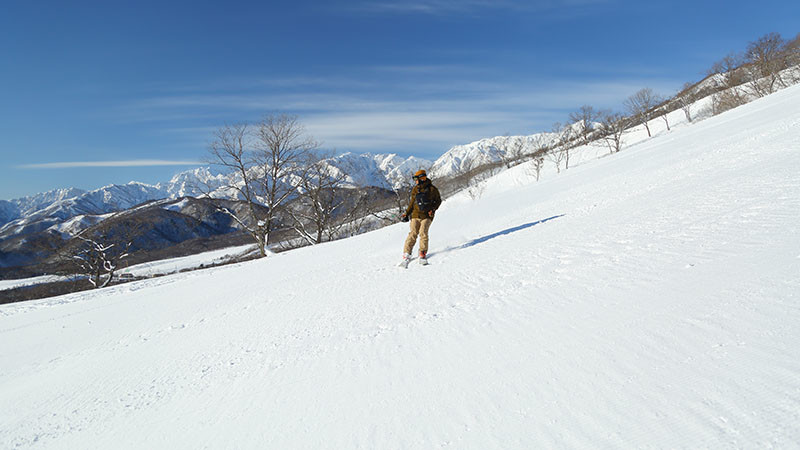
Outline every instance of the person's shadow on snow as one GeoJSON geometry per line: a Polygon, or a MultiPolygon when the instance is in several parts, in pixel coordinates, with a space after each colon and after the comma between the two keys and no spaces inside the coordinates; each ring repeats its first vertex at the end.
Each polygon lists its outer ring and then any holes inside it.
{"type": "Polygon", "coordinates": [[[449,247],[442,251],[428,253],[428,259],[438,254],[444,253],[455,250],[465,249],[485,242],[500,236],[507,235],[521,230],[526,229],[545,222],[559,218],[564,216],[565,214],[559,215],[524,224],[510,228],[488,235],[471,240],[459,246],[453,247],[449,247]]]}

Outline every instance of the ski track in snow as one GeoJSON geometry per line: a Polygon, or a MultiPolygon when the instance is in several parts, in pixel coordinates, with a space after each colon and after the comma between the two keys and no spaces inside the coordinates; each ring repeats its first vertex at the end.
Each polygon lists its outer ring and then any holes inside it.
{"type": "Polygon", "coordinates": [[[800,86],[726,113],[637,144],[618,154],[580,164],[551,179],[519,185],[526,168],[518,167],[491,179],[481,199],[454,198],[445,202],[431,229],[430,266],[395,267],[408,226],[397,225],[351,239],[306,248],[256,261],[121,285],[102,290],[0,307],[0,405],[0,448],[324,448],[793,447],[800,441],[800,195],[800,86]]]}

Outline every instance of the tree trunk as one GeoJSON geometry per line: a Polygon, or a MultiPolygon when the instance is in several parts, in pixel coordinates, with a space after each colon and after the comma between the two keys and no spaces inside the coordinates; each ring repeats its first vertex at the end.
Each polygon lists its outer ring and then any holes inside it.
{"type": "Polygon", "coordinates": [[[263,233],[258,231],[253,232],[253,236],[256,240],[259,251],[261,257],[265,257],[266,255],[266,241],[265,237],[263,233]]]}

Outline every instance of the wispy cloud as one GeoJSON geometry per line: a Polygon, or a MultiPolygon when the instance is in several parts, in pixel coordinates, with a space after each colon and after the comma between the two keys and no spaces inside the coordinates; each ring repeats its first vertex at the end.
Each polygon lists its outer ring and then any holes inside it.
{"type": "Polygon", "coordinates": [[[466,67],[457,64],[403,65],[366,66],[356,73],[342,73],[316,85],[309,79],[301,79],[294,83],[289,79],[263,79],[247,83],[243,89],[213,87],[190,92],[173,91],[168,94],[142,98],[123,107],[125,119],[163,124],[158,133],[198,148],[204,148],[216,128],[226,123],[257,121],[264,113],[279,112],[298,115],[309,133],[326,147],[340,151],[396,152],[429,156],[439,154],[451,146],[483,138],[506,134],[531,134],[549,130],[554,122],[564,122],[572,111],[585,104],[600,109],[619,109],[624,99],[644,86],[663,93],[670,93],[679,85],[676,81],[654,77],[650,72],[632,69],[594,80],[546,76],[534,77],[517,77],[505,73],[502,68],[466,67]],[[214,116],[198,123],[194,118],[206,114],[214,116]]]}
{"type": "Polygon", "coordinates": [[[328,92],[264,93],[249,93],[229,94],[203,93],[157,97],[138,101],[128,106],[131,118],[162,121],[180,117],[181,112],[200,114],[209,110],[219,111],[220,114],[252,111],[265,112],[276,110],[305,112],[340,111],[370,111],[391,109],[412,110],[437,108],[443,105],[454,106],[457,111],[464,105],[488,106],[493,104],[500,108],[510,103],[520,104],[526,101],[529,108],[554,107],[569,108],[574,101],[590,102],[616,100],[620,101],[644,85],[658,89],[661,85],[668,84],[671,80],[656,80],[634,79],[600,82],[535,80],[522,83],[448,78],[412,82],[390,81],[383,85],[375,85],[370,91],[353,91],[332,89],[328,92]],[[541,98],[547,99],[547,104],[542,104],[541,98]]]}
{"type": "Polygon", "coordinates": [[[158,160],[122,160],[118,161],[90,161],[60,162],[44,163],[28,164],[16,166],[19,169],[59,169],[82,168],[106,168],[137,167],[170,166],[190,166],[203,164],[202,162],[196,161],[180,161],[158,160]]]}
{"type": "Polygon", "coordinates": [[[479,9],[483,9],[491,7],[497,8],[499,3],[507,5],[510,3],[505,1],[467,0],[410,0],[401,2],[381,1],[370,1],[361,3],[360,8],[365,11],[369,11],[379,13],[383,12],[388,13],[414,13],[439,14],[457,12],[470,12],[479,9]]]}
{"type": "Polygon", "coordinates": [[[577,8],[606,2],[609,0],[411,0],[398,2],[383,0],[368,0],[358,3],[355,9],[363,12],[379,14],[423,14],[434,15],[457,14],[476,14],[483,11],[492,10],[502,10],[524,12],[535,12],[554,11],[573,8],[577,8]]]}
{"type": "Polygon", "coordinates": [[[462,78],[458,76],[425,76],[431,71],[459,71],[447,66],[394,66],[372,67],[375,72],[424,73],[420,78],[415,76],[394,78],[383,81],[370,80],[369,90],[352,89],[352,81],[339,88],[333,85],[309,92],[301,90],[294,92],[272,91],[227,93],[221,94],[212,91],[172,95],[143,99],[130,106],[137,117],[148,118],[212,111],[221,112],[219,119],[202,126],[172,121],[161,131],[201,147],[217,127],[227,122],[255,121],[263,114],[276,111],[298,114],[309,133],[329,148],[344,151],[390,152],[435,155],[454,145],[467,143],[482,138],[506,134],[529,134],[549,130],[554,122],[563,122],[570,112],[585,104],[600,108],[619,108],[623,100],[645,85],[666,94],[677,86],[675,81],[635,76],[604,81],[560,80],[551,79],[507,81],[500,76],[467,74],[462,78]]]}
{"type": "Polygon", "coordinates": [[[431,154],[440,153],[453,145],[462,144],[483,138],[506,134],[530,134],[548,130],[554,121],[565,121],[568,113],[584,104],[590,104],[597,108],[612,108],[643,85],[635,81],[608,83],[554,83],[539,87],[498,89],[483,96],[431,100],[423,102],[397,101],[376,102],[370,105],[370,110],[329,110],[307,115],[303,118],[309,132],[329,146],[342,150],[384,151],[418,153],[421,148],[431,154]]]}

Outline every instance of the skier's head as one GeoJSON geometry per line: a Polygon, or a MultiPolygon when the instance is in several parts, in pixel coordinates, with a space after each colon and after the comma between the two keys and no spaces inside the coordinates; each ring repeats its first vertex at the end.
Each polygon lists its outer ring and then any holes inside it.
{"type": "Polygon", "coordinates": [[[416,172],[413,177],[418,183],[424,181],[427,177],[426,171],[421,169],[416,172]]]}

